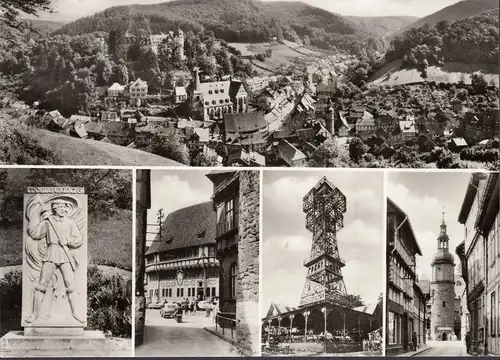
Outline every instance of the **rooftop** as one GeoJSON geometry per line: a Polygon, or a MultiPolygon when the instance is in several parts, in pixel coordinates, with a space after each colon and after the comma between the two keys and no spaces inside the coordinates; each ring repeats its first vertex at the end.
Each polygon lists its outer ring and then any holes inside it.
{"type": "Polygon", "coordinates": [[[247,113],[228,113],[224,114],[224,120],[226,132],[237,133],[241,133],[257,131],[265,129],[268,125],[265,119],[263,114],[259,112],[249,112],[247,113]]]}
{"type": "Polygon", "coordinates": [[[216,215],[213,207],[213,203],[210,201],[180,209],[169,214],[163,224],[165,231],[160,242],[159,236],[155,236],[155,240],[147,251],[147,255],[182,248],[207,244],[215,244],[216,215]]]}

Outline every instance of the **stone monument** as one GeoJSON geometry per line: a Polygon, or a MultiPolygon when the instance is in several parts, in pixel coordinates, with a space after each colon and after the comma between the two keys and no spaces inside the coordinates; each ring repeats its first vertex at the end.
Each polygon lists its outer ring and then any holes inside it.
{"type": "Polygon", "coordinates": [[[12,331],[2,338],[1,347],[13,349],[59,349],[94,348],[106,339],[101,331],[84,331],[87,324],[87,197],[83,188],[61,187],[39,187],[27,189],[24,200],[23,253],[22,276],[22,310],[21,325],[25,331],[12,331]]]}

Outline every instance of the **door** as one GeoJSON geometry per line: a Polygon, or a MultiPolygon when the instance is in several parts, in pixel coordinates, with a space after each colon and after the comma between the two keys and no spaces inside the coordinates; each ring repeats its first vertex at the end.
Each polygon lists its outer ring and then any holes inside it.
{"type": "Polygon", "coordinates": [[[448,334],[444,333],[442,335],[442,341],[447,341],[447,335],[448,334]]]}

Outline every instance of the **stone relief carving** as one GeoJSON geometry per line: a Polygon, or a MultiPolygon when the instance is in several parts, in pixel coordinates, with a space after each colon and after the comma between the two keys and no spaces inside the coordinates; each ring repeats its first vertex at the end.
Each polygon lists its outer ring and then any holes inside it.
{"type": "Polygon", "coordinates": [[[86,238],[86,195],[81,195],[80,188],[30,188],[25,196],[25,220],[23,276],[23,322],[28,326],[42,326],[46,325],[65,326],[83,326],[86,322],[86,273],[87,269],[86,238]],[[78,197],[83,196],[85,200],[82,204],[78,197]],[[68,189],[77,189],[72,192],[68,189]]]}

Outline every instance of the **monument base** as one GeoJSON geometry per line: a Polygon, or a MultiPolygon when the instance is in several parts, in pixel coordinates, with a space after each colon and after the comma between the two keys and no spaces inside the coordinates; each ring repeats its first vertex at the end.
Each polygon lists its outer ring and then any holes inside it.
{"type": "Polygon", "coordinates": [[[106,339],[102,331],[84,331],[82,335],[33,335],[27,334],[23,331],[12,331],[0,338],[0,350],[68,350],[72,349],[79,350],[87,350],[104,349],[106,345],[106,339]]]}

